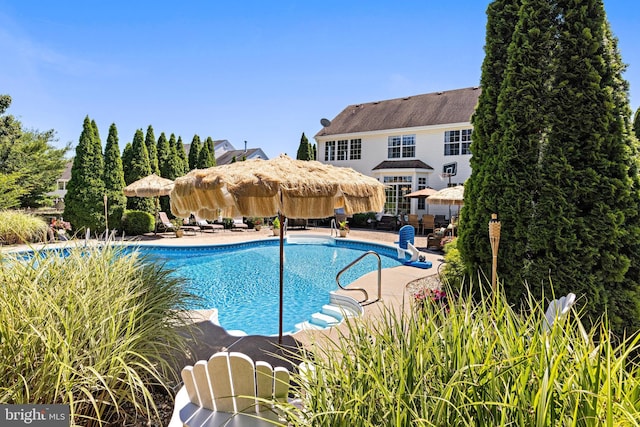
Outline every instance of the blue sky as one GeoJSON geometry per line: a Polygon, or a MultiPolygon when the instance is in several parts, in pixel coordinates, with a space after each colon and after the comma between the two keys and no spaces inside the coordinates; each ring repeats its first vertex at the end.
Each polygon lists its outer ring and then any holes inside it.
{"type": "MultiPolygon", "coordinates": [[[[8,113],[17,117],[27,128],[56,131],[60,147],[69,142],[76,146],[86,114],[97,122],[104,145],[111,122],[117,125],[121,150],[137,130],[152,125],[156,135],[175,133],[189,143],[194,135],[228,140],[237,147],[261,147],[270,158],[285,152],[294,157],[303,131],[310,140],[321,129],[320,118],[333,118],[347,105],[478,85],[484,51],[487,0],[335,1],[161,1],[58,1],[0,0],[0,93],[12,95],[13,101],[8,113]]],[[[634,111],[640,106],[640,48],[637,42],[640,2],[609,0],[604,4],[624,60],[629,66],[624,76],[631,84],[631,106],[634,111]]]]}

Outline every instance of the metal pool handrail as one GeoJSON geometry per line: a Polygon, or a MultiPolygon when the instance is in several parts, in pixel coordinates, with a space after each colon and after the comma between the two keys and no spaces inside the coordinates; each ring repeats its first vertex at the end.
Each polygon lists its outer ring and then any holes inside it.
{"type": "Polygon", "coordinates": [[[363,305],[374,303],[382,300],[381,295],[381,279],[382,263],[380,255],[374,251],[367,251],[338,272],[336,278],[336,282],[339,287],[340,288],[346,291],[360,291],[364,293],[365,299],[358,302],[363,305]],[[368,293],[365,289],[361,288],[345,288],[340,282],[340,277],[341,275],[368,255],[373,255],[377,258],[378,264],[378,278],[377,282],[378,288],[378,298],[375,300],[369,301],[368,293]]]}

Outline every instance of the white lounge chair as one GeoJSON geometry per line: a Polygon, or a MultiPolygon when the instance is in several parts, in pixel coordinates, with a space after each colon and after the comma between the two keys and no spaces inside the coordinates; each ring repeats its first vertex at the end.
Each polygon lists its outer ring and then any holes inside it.
{"type": "Polygon", "coordinates": [[[249,426],[253,427],[272,426],[277,424],[277,414],[267,401],[287,401],[290,378],[288,370],[282,367],[273,368],[269,363],[259,361],[255,363],[245,354],[236,352],[217,352],[208,361],[200,360],[193,366],[186,366],[181,373],[184,385],[178,392],[176,396],[173,415],[168,427],[189,426],[229,426],[249,426]]]}
{"type": "Polygon", "coordinates": [[[174,225],[169,219],[166,213],[162,211],[161,211],[159,212],[158,213],[158,221],[156,225],[156,229],[161,229],[164,231],[174,231],[177,229],[174,225]]]}
{"type": "Polygon", "coordinates": [[[224,230],[224,226],[221,224],[212,224],[210,223],[206,220],[198,217],[194,215],[196,225],[199,227],[201,231],[211,230],[211,232],[215,232],[215,230],[224,230]]]}
{"type": "Polygon", "coordinates": [[[242,217],[238,217],[240,218],[233,218],[232,228],[235,229],[248,229],[248,225],[245,223],[244,222],[242,217]]]}

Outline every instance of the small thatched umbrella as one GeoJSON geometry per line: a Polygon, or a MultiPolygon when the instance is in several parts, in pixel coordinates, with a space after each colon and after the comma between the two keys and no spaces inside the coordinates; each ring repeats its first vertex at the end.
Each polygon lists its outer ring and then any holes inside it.
{"type": "MultiPolygon", "coordinates": [[[[385,202],[384,185],[375,179],[359,173],[352,169],[332,166],[315,161],[294,160],[285,155],[269,160],[254,159],[190,172],[186,175],[176,179],[174,188],[170,195],[171,209],[174,215],[184,218],[195,212],[200,217],[210,219],[218,217],[218,209],[225,217],[244,216],[278,216],[282,225],[285,217],[305,219],[330,217],[334,215],[334,209],[343,207],[346,214],[382,210],[385,202]]],[[[283,257],[283,244],[284,230],[280,227],[280,297],[279,338],[282,339],[283,257]]]]}
{"type": "Polygon", "coordinates": [[[464,204],[464,186],[458,185],[460,186],[448,187],[440,190],[433,194],[427,198],[427,203],[432,204],[440,204],[449,205],[449,216],[451,219],[451,205],[455,205],[460,206],[464,204]]]}
{"type": "MultiPolygon", "coordinates": [[[[123,189],[124,195],[128,197],[155,197],[155,220],[157,224],[157,220],[159,207],[159,196],[164,196],[169,195],[175,183],[169,179],[163,178],[155,174],[151,174],[130,184],[123,189]]],[[[155,228],[157,231],[157,226],[155,228]]]]}
{"type": "MultiPolygon", "coordinates": [[[[421,189],[404,195],[405,198],[412,198],[425,199],[429,197],[437,192],[438,191],[430,187],[426,187],[428,188],[421,189]]],[[[427,204],[427,213],[429,213],[428,206],[427,204]]]]}

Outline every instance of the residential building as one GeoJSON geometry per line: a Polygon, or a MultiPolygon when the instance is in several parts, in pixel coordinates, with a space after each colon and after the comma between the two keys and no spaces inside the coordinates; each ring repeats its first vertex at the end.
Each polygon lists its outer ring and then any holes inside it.
{"type": "Polygon", "coordinates": [[[67,191],[66,186],[71,178],[71,172],[73,164],[73,160],[69,160],[66,164],[64,169],[61,175],[57,180],[56,185],[56,189],[53,191],[46,194],[52,196],[55,207],[61,209],[64,207],[63,201],[67,191]]]}
{"type": "MultiPolygon", "coordinates": [[[[261,148],[247,148],[247,144],[245,140],[244,145],[244,149],[238,150],[227,140],[214,140],[216,163],[218,165],[222,165],[231,163],[234,157],[235,157],[238,162],[244,158],[249,159],[254,159],[258,158],[268,160],[267,156],[261,148]]],[[[188,155],[191,144],[184,144],[186,154],[188,155]]]]}
{"type": "Polygon", "coordinates": [[[450,214],[449,207],[427,205],[424,199],[411,199],[404,197],[407,193],[428,187],[438,189],[463,183],[471,174],[469,159],[471,155],[472,127],[470,121],[481,91],[478,86],[388,100],[349,105],[331,121],[322,120],[324,127],[315,136],[318,160],[337,166],[350,167],[362,173],[376,178],[387,186],[385,212],[393,214],[450,214]]]}

